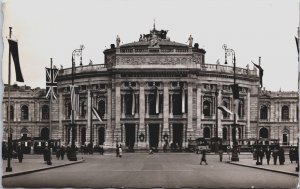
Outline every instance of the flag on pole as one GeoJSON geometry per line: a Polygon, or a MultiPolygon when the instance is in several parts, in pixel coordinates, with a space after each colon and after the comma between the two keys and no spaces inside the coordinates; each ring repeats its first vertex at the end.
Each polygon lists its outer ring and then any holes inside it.
{"type": "Polygon", "coordinates": [[[102,120],[97,111],[96,108],[92,107],[92,111],[93,113],[100,122],[102,122],[102,120]]]}
{"type": "Polygon", "coordinates": [[[258,65],[253,62],[252,62],[255,66],[255,68],[256,66],[259,70],[260,84],[262,88],[263,86],[263,80],[262,82],[263,72],[265,70],[262,69],[260,65],[258,65]]]}
{"type": "Polygon", "coordinates": [[[228,108],[223,105],[221,105],[216,108],[220,109],[222,112],[226,113],[233,114],[228,108]]]}
{"type": "Polygon", "coordinates": [[[297,48],[298,55],[299,53],[299,41],[297,37],[295,35],[295,39],[297,48]]]}
{"type": "Polygon", "coordinates": [[[75,92],[75,88],[78,87],[74,85],[70,85],[71,99],[71,106],[72,110],[77,111],[79,110],[79,94],[76,94],[75,92]]]}
{"type": "Polygon", "coordinates": [[[10,39],[8,39],[9,45],[9,52],[12,56],[14,62],[16,75],[16,81],[20,82],[24,82],[24,80],[22,74],[19,60],[18,45],[17,41],[10,39]]]}
{"type": "Polygon", "coordinates": [[[57,83],[56,79],[58,74],[58,69],[56,68],[46,68],[46,98],[48,98],[52,96],[55,99],[57,99],[57,83]]]}
{"type": "Polygon", "coordinates": [[[181,92],[182,96],[181,94],[182,98],[182,113],[185,113],[185,92],[184,87],[182,87],[181,92]]]}
{"type": "Polygon", "coordinates": [[[156,101],[156,105],[155,103],[156,109],[156,114],[160,113],[159,112],[159,94],[157,86],[155,91],[156,101]]]}

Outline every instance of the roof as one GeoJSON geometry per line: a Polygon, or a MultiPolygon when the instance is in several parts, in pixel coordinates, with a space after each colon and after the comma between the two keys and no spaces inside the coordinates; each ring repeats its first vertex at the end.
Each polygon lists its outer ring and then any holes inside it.
{"type": "MultiPolygon", "coordinates": [[[[160,40],[159,42],[159,46],[170,46],[183,47],[188,48],[188,45],[180,43],[174,41],[164,40],[160,40]]],[[[144,46],[148,46],[150,45],[150,41],[136,41],[138,42],[134,42],[121,45],[120,48],[125,47],[131,47],[144,46]]]]}

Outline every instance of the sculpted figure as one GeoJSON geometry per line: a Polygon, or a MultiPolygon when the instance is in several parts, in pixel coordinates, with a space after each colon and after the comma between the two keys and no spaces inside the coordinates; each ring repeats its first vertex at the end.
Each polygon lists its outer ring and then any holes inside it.
{"type": "Polygon", "coordinates": [[[120,38],[117,34],[116,42],[116,46],[119,47],[120,43],[120,38]]]}

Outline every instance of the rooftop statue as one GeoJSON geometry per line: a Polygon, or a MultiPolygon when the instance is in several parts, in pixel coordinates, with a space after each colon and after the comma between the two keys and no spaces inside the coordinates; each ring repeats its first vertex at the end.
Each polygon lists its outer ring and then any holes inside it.
{"type": "Polygon", "coordinates": [[[190,35],[187,42],[189,42],[189,47],[192,47],[193,41],[193,37],[190,35]]]}
{"type": "Polygon", "coordinates": [[[120,38],[117,34],[116,42],[116,46],[119,47],[120,45],[120,38]]]}

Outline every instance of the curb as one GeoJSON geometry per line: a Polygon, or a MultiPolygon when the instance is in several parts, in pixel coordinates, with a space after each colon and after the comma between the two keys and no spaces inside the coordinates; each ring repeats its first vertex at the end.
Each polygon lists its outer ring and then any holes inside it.
{"type": "Polygon", "coordinates": [[[16,176],[27,174],[35,172],[43,171],[45,170],[52,169],[65,166],[81,163],[85,161],[84,159],[80,160],[77,160],[79,161],[64,164],[60,165],[52,166],[36,169],[26,171],[22,171],[18,172],[5,175],[2,176],[2,178],[6,178],[16,176]]]}
{"type": "Polygon", "coordinates": [[[228,164],[236,165],[240,166],[249,167],[251,168],[263,170],[275,172],[279,173],[286,174],[294,176],[297,176],[298,178],[299,174],[298,173],[294,173],[290,172],[282,171],[271,169],[259,167],[253,166],[242,164],[234,163],[230,161],[227,161],[228,164]]]}

